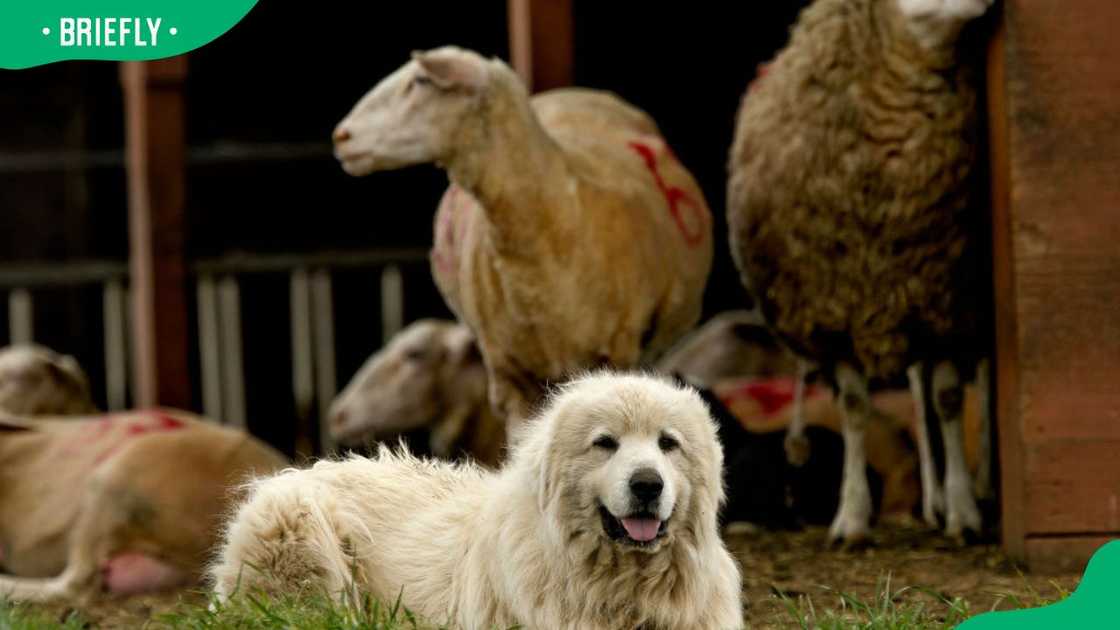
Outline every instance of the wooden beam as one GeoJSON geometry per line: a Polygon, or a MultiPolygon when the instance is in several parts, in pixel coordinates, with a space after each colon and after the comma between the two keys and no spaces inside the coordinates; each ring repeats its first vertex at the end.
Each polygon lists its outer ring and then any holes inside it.
{"type": "Polygon", "coordinates": [[[191,404],[188,337],[187,274],[185,263],[185,147],[183,86],[187,71],[186,56],[149,62],[126,62],[121,64],[121,77],[124,94],[126,121],[126,156],[128,183],[134,386],[134,404],[139,407],[159,405],[189,408],[191,404]]]}
{"type": "Polygon", "coordinates": [[[571,85],[573,81],[573,17],[571,0],[508,0],[508,11],[511,60],[514,68],[521,76],[531,91],[540,91],[571,85]]]}
{"type": "Polygon", "coordinates": [[[1010,555],[1037,569],[1082,568],[1089,555],[1102,541],[1120,536],[1120,391],[1117,369],[1120,364],[1120,223],[1116,219],[1120,206],[1120,67],[1112,61],[1120,54],[1120,43],[1111,26],[1120,21],[1120,5],[1113,0],[1008,0],[1002,4],[1004,27],[991,52],[989,72],[991,115],[999,426],[1003,499],[1004,543],[1010,555]]]}

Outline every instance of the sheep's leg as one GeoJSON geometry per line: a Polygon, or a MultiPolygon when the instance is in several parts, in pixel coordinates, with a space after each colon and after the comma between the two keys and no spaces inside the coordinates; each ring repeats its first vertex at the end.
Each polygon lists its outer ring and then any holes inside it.
{"type": "Polygon", "coordinates": [[[830,528],[829,536],[831,541],[843,540],[848,545],[867,538],[872,505],[866,470],[865,433],[870,413],[870,403],[866,378],[845,363],[836,368],[837,392],[843,411],[844,469],[839,509],[830,528]]]}
{"type": "Polygon", "coordinates": [[[944,513],[945,501],[941,481],[937,473],[929,439],[929,429],[926,416],[926,401],[924,393],[921,364],[914,364],[907,372],[915,407],[915,429],[919,458],[919,469],[922,491],[922,510],[923,520],[931,527],[938,527],[938,514],[944,513]]]}
{"type": "Polygon", "coordinates": [[[809,362],[802,360],[798,360],[797,367],[797,379],[795,385],[793,405],[793,416],[787,431],[784,443],[787,460],[791,465],[798,467],[803,466],[807,461],[810,455],[810,443],[804,434],[805,426],[805,419],[803,406],[805,391],[805,383],[809,370],[809,362]]]}
{"type": "Polygon", "coordinates": [[[980,399],[980,421],[978,447],[978,462],[974,487],[975,494],[978,499],[987,499],[992,498],[994,491],[992,484],[991,473],[992,453],[991,384],[990,361],[983,358],[977,368],[977,383],[980,399]]]}
{"type": "Polygon", "coordinates": [[[941,362],[934,369],[932,384],[934,407],[939,417],[944,441],[946,470],[945,481],[946,503],[946,535],[959,538],[966,529],[981,532],[981,517],[973,494],[971,480],[964,454],[962,426],[963,390],[957,369],[951,362],[941,362]]]}

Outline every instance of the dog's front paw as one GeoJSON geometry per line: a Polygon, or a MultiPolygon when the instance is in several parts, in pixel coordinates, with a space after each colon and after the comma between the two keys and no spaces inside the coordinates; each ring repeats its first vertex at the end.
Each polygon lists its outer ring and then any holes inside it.
{"type": "Polygon", "coordinates": [[[962,22],[982,16],[993,4],[995,0],[897,0],[899,8],[904,16],[915,19],[949,22],[962,22]]]}

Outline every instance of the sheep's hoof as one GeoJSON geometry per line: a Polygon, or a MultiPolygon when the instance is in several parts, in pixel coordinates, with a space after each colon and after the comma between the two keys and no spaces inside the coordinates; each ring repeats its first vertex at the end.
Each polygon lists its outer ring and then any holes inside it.
{"type": "Polygon", "coordinates": [[[797,435],[787,434],[784,442],[784,446],[787,460],[792,466],[799,467],[804,466],[807,462],[811,453],[811,446],[808,438],[804,435],[797,435]]]}

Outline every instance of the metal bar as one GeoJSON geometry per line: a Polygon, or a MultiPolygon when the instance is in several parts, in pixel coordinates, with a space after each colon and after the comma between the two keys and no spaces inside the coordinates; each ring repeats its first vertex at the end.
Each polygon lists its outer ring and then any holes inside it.
{"type": "Polygon", "coordinates": [[[17,264],[0,266],[0,288],[41,288],[57,286],[70,286],[94,284],[100,284],[113,280],[124,279],[128,274],[127,263],[111,261],[82,261],[77,262],[17,264]]]}
{"type": "MultiPolygon", "coordinates": [[[[189,165],[203,165],[248,162],[304,160],[332,158],[331,145],[326,142],[262,143],[224,142],[220,141],[209,145],[192,147],[187,150],[186,158],[189,165]]],[[[121,150],[60,150],[56,151],[40,151],[0,152],[0,174],[20,174],[103,168],[123,168],[126,162],[125,152],[121,150]]]]}
{"type": "Polygon", "coordinates": [[[10,344],[28,344],[33,342],[33,303],[30,291],[25,288],[16,288],[9,293],[8,300],[10,344]]]}
{"type": "Polygon", "coordinates": [[[312,321],[312,312],[309,275],[306,269],[298,269],[292,272],[290,279],[290,297],[293,393],[297,423],[296,450],[298,455],[313,456],[314,436],[312,430],[313,409],[315,402],[314,357],[312,321]]]}
{"type": "Polygon", "coordinates": [[[235,276],[224,276],[219,280],[217,289],[218,299],[223,373],[222,378],[223,388],[223,411],[222,418],[225,423],[243,429],[247,428],[242,351],[242,338],[239,287],[235,276]]]}
{"type": "Polygon", "coordinates": [[[207,418],[217,421],[223,417],[223,402],[221,364],[221,333],[219,328],[218,311],[215,282],[213,276],[205,275],[198,278],[196,285],[197,306],[198,312],[199,345],[203,411],[207,418]]]}
{"type": "Polygon", "coordinates": [[[127,405],[127,331],[125,317],[127,307],[124,287],[121,280],[115,279],[104,283],[102,298],[106,396],[109,411],[117,411],[125,409],[127,405]]]}
{"type": "Polygon", "coordinates": [[[380,281],[381,291],[382,340],[385,344],[403,328],[404,313],[403,279],[400,269],[397,265],[388,265],[382,269],[380,281]]]}
{"type": "Polygon", "coordinates": [[[288,273],[295,269],[304,268],[312,269],[321,268],[341,269],[350,268],[378,267],[390,264],[402,264],[423,262],[427,260],[428,250],[419,248],[397,248],[372,251],[340,252],[324,252],[308,254],[251,255],[245,254],[236,254],[218,259],[200,260],[193,264],[195,273],[220,275],[234,273],[238,274],[279,272],[288,273]]]}
{"type": "Polygon", "coordinates": [[[332,454],[337,446],[329,434],[327,420],[329,407],[337,391],[334,341],[332,292],[330,271],[318,270],[311,275],[311,286],[312,318],[314,329],[315,371],[319,409],[319,429],[321,449],[324,455],[332,454]]]}

